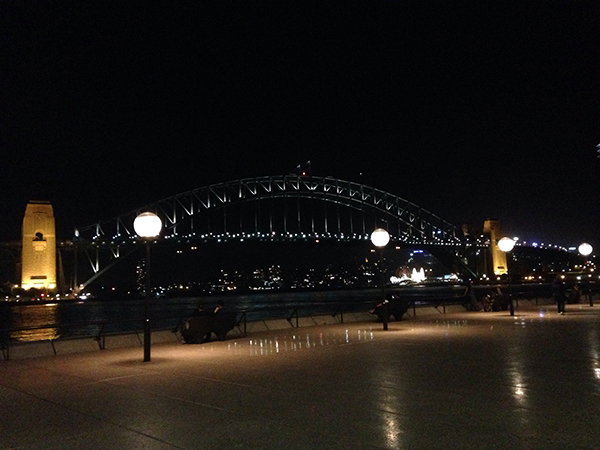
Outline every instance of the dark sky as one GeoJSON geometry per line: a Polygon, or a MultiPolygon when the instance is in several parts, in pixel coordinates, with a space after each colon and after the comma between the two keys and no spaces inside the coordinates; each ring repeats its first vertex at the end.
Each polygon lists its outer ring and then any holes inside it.
{"type": "Polygon", "coordinates": [[[29,199],[49,199],[54,205],[59,237],[70,237],[73,228],[116,216],[155,200],[220,181],[293,172],[298,164],[311,160],[313,174],[364,182],[409,200],[459,226],[467,222],[480,224],[488,217],[500,219],[508,234],[565,245],[597,240],[600,235],[600,166],[595,147],[600,140],[600,4],[596,1],[533,2],[387,1],[356,3],[303,2],[163,2],[161,7],[147,2],[28,2],[4,1],[0,5],[2,43],[0,117],[0,241],[19,238],[24,207],[29,199]]]}

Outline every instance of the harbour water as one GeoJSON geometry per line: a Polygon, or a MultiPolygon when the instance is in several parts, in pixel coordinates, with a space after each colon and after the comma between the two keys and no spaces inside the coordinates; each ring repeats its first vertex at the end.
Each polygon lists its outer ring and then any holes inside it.
{"type": "MultiPolygon", "coordinates": [[[[123,332],[141,330],[145,314],[145,299],[135,299],[103,301],[90,299],[78,301],[59,301],[52,303],[0,303],[0,329],[10,330],[10,339],[25,341],[98,334],[102,326],[104,332],[123,332]]],[[[247,320],[257,320],[278,317],[287,317],[297,309],[300,315],[317,314],[321,312],[334,313],[337,305],[345,311],[360,309],[365,310],[379,298],[381,291],[374,289],[361,290],[310,292],[274,292],[239,295],[213,295],[198,297],[157,297],[150,300],[153,328],[163,329],[176,327],[180,321],[191,314],[199,303],[203,303],[207,309],[213,308],[218,300],[222,300],[228,310],[246,314],[247,320]]]]}
{"type": "MultiPolygon", "coordinates": [[[[111,333],[137,331],[142,329],[145,312],[145,303],[144,299],[100,301],[90,299],[74,302],[60,301],[53,303],[32,303],[24,304],[4,302],[0,304],[0,328],[5,338],[20,341],[27,341],[96,335],[101,331],[111,333]]],[[[374,289],[286,292],[276,292],[167,298],[159,297],[151,299],[152,328],[159,329],[175,328],[184,319],[190,315],[200,302],[208,309],[215,306],[218,300],[222,300],[228,310],[235,311],[241,315],[245,313],[247,321],[264,319],[290,317],[296,310],[299,316],[370,310],[381,299],[382,293],[380,289],[374,289]]],[[[385,290],[395,296],[418,301],[433,301],[437,298],[458,298],[464,293],[464,285],[432,286],[409,286],[385,290]]]]}

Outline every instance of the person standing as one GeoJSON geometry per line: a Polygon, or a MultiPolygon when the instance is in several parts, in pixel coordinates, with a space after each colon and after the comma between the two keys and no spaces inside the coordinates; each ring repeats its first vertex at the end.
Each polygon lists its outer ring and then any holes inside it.
{"type": "Polygon", "coordinates": [[[566,292],[565,286],[561,277],[557,275],[554,281],[553,286],[553,296],[557,305],[557,309],[559,314],[565,314],[566,292]]]}
{"type": "Polygon", "coordinates": [[[578,304],[580,301],[581,294],[580,289],[578,284],[575,284],[569,293],[567,297],[568,303],[571,304],[578,304]]]}
{"type": "Polygon", "coordinates": [[[473,284],[472,280],[468,280],[467,282],[465,291],[463,295],[464,298],[469,301],[471,310],[476,311],[483,311],[482,303],[478,302],[476,295],[473,290],[472,284],[473,284]]]}

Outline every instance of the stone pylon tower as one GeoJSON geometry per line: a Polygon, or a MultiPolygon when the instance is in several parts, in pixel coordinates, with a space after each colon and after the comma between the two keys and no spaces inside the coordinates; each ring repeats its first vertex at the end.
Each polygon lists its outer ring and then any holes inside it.
{"type": "Polygon", "coordinates": [[[52,205],[48,202],[42,201],[30,201],[26,208],[22,230],[22,254],[21,261],[22,271],[21,284],[24,289],[36,288],[43,289],[56,289],[56,245],[55,222],[52,205]]]}
{"type": "Polygon", "coordinates": [[[507,265],[506,254],[499,249],[498,244],[498,240],[502,238],[500,221],[496,220],[488,219],[484,223],[484,235],[490,239],[490,245],[492,260],[492,268],[495,275],[507,274],[507,265]]]}

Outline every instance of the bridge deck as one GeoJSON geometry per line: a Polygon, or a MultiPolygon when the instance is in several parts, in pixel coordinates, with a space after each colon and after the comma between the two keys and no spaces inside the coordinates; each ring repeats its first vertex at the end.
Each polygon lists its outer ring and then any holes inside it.
{"type": "Polygon", "coordinates": [[[383,332],[380,324],[368,322],[253,333],[247,337],[201,345],[162,344],[153,346],[153,362],[142,363],[142,349],[122,349],[0,362],[0,405],[11,405],[3,409],[0,448],[56,449],[121,448],[178,449],[184,448],[339,449],[386,448],[435,449],[562,448],[599,449],[600,363],[599,306],[568,305],[567,314],[560,317],[552,306],[521,305],[514,318],[506,313],[456,313],[389,323],[389,331],[383,332]]]}

